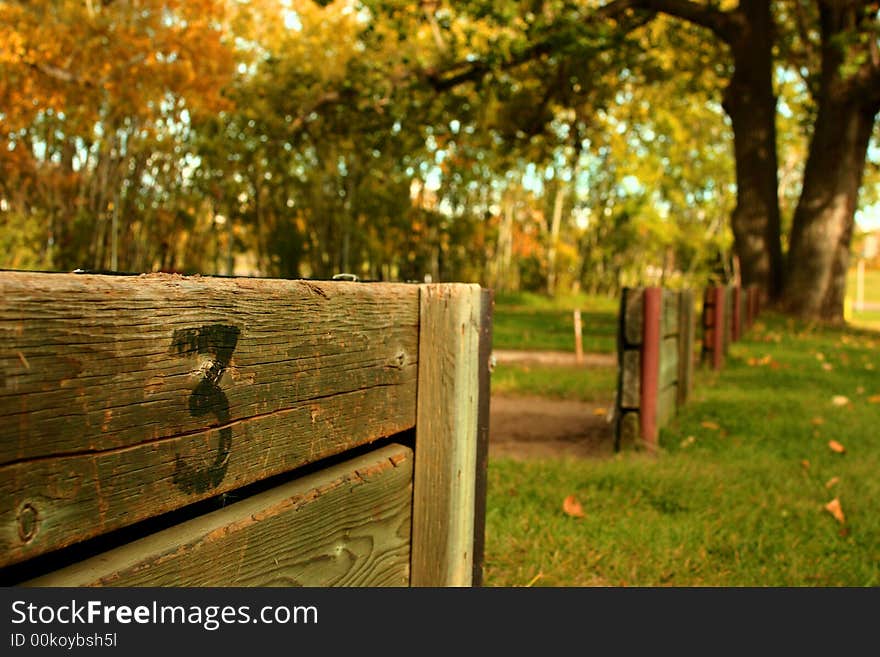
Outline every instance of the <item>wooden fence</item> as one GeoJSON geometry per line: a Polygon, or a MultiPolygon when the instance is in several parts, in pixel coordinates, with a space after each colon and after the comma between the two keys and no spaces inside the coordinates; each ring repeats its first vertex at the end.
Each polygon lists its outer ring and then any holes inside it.
{"type": "Polygon", "coordinates": [[[737,285],[709,286],[704,290],[702,318],[702,338],[701,361],[710,365],[714,370],[719,370],[723,367],[731,342],[736,342],[751,328],[760,311],[760,298],[758,288],[753,286],[743,289],[737,285]]]}
{"type": "Polygon", "coordinates": [[[659,430],[674,413],[676,408],[686,402],[692,386],[695,319],[693,296],[691,290],[675,291],[654,287],[644,288],[624,288],[621,300],[618,337],[619,381],[617,399],[615,440],[617,449],[632,444],[656,449],[659,430]]]}
{"type": "Polygon", "coordinates": [[[470,586],[481,582],[488,427],[488,364],[491,347],[491,293],[473,284],[422,285],[188,277],[170,275],[116,276],[0,272],[0,571],[5,585],[238,586],[470,586]]]}
{"type": "MultiPolygon", "coordinates": [[[[696,325],[694,296],[691,290],[674,291],[656,287],[642,288],[625,288],[622,294],[619,317],[618,344],[619,375],[615,417],[615,448],[634,445],[656,450],[659,431],[687,400],[693,385],[696,325]]],[[[722,369],[730,343],[739,339],[752,325],[759,312],[758,288],[751,287],[743,290],[736,286],[715,286],[705,289],[702,306],[702,337],[700,360],[716,369],[722,369]]]]}

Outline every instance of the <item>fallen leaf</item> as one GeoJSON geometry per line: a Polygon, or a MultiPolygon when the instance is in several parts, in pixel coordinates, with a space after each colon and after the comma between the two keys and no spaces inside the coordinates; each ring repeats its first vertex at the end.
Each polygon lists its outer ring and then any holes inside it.
{"type": "Polygon", "coordinates": [[[685,439],[681,441],[680,446],[680,447],[685,448],[695,443],[695,438],[692,434],[685,439]]]}
{"type": "Polygon", "coordinates": [[[846,451],[844,446],[836,440],[830,440],[828,443],[828,447],[833,451],[837,453],[843,453],[846,451]]]}
{"type": "Polygon", "coordinates": [[[840,502],[838,498],[835,498],[824,506],[824,509],[830,513],[839,523],[844,524],[845,522],[845,516],[842,510],[840,502]]]}
{"type": "Polygon", "coordinates": [[[834,368],[833,367],[830,363],[826,362],[822,363],[822,369],[826,371],[830,371],[834,368]]]}
{"type": "Polygon", "coordinates": [[[873,395],[868,398],[868,402],[873,403],[880,403],[880,394],[876,394],[874,395],[873,395]]]}
{"type": "Polygon", "coordinates": [[[839,477],[835,476],[828,480],[825,484],[826,489],[829,489],[836,485],[839,481],[839,477]]]}
{"type": "Polygon", "coordinates": [[[862,395],[860,394],[864,394],[865,390],[863,386],[858,386],[856,390],[857,394],[862,395]]]}
{"type": "Polygon", "coordinates": [[[581,505],[574,495],[569,495],[564,499],[562,507],[564,512],[569,516],[581,518],[585,515],[581,505]]]}
{"type": "Polygon", "coordinates": [[[824,424],[825,422],[823,418],[818,416],[811,419],[811,423],[816,426],[824,424]]]}
{"type": "Polygon", "coordinates": [[[597,416],[603,416],[607,414],[607,409],[600,407],[598,407],[594,409],[593,414],[597,416]]]}
{"type": "Polygon", "coordinates": [[[850,400],[846,397],[842,395],[836,395],[832,397],[832,404],[835,406],[844,406],[849,404],[850,400]]]}
{"type": "Polygon", "coordinates": [[[720,427],[717,423],[710,421],[704,421],[700,423],[703,428],[704,428],[712,430],[716,430],[716,431],[720,429],[720,427]]]}
{"type": "Polygon", "coordinates": [[[873,364],[874,363],[869,363],[865,364],[865,369],[868,370],[874,370],[875,368],[873,364]]]}
{"type": "Polygon", "coordinates": [[[810,467],[810,461],[805,459],[801,461],[801,464],[804,469],[809,469],[810,467]]]}
{"type": "Polygon", "coordinates": [[[820,352],[815,354],[817,360],[822,361],[826,358],[825,357],[823,353],[820,352]]]}

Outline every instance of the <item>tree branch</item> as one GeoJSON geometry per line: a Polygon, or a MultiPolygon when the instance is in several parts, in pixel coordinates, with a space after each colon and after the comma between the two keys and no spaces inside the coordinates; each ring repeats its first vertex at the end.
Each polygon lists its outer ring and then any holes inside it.
{"type": "Polygon", "coordinates": [[[663,13],[684,20],[693,24],[707,28],[723,41],[730,44],[734,37],[735,22],[734,18],[735,14],[731,12],[726,12],[689,0],[614,0],[599,10],[601,14],[614,18],[624,14],[628,10],[638,10],[656,13],[663,13]]]}
{"type": "MultiPolygon", "coordinates": [[[[509,59],[497,64],[481,59],[461,61],[444,66],[427,69],[419,72],[419,76],[429,84],[435,91],[446,91],[464,83],[479,81],[492,71],[506,71],[556,52],[558,48],[559,35],[557,31],[548,33],[542,40],[537,41],[518,53],[514,53],[509,59]]],[[[623,5],[628,4],[631,0],[616,0],[612,5],[622,4],[618,7],[607,6],[600,8],[590,15],[586,21],[587,25],[610,19],[622,23],[618,34],[625,35],[653,20],[653,14],[639,11],[623,5]]],[[[603,51],[617,42],[610,42],[597,49],[603,51]]]]}

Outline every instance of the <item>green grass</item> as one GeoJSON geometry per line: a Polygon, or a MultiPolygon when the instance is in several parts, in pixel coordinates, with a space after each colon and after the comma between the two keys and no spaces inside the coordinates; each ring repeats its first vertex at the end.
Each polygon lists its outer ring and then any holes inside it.
{"type": "Polygon", "coordinates": [[[658,456],[626,451],[609,460],[490,460],[487,508],[486,586],[664,586],[880,586],[880,404],[870,399],[880,393],[880,334],[866,331],[810,327],[774,317],[763,317],[746,339],[732,346],[726,368],[720,373],[698,370],[694,397],[661,433],[658,456]],[[584,518],[570,517],[561,511],[564,497],[574,495],[584,508],[584,518]],[[823,506],[837,497],[847,520],[841,525],[823,506]],[[836,440],[847,449],[842,455],[829,448],[828,440],[836,440]],[[834,405],[835,396],[847,397],[847,404],[834,405]]]}
{"type": "Polygon", "coordinates": [[[492,375],[491,384],[493,394],[527,395],[590,402],[609,402],[614,400],[617,383],[617,368],[556,367],[513,365],[497,365],[492,375]]]}
{"type": "Polygon", "coordinates": [[[493,320],[493,346],[499,349],[552,350],[575,352],[573,310],[581,309],[583,348],[585,352],[600,353],[613,353],[616,347],[618,301],[612,298],[598,297],[589,297],[585,295],[551,298],[532,293],[516,293],[496,296],[493,320]]]}

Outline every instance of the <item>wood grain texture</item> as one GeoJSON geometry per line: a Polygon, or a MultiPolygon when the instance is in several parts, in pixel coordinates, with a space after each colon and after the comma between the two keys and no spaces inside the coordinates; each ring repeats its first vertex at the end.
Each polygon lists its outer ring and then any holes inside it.
{"type": "Polygon", "coordinates": [[[0,566],[18,562],[331,455],[414,426],[418,361],[418,287],[409,285],[210,278],[155,275],[128,277],[0,272],[0,566]]]}
{"type": "Polygon", "coordinates": [[[411,450],[399,445],[391,445],[294,481],[58,571],[24,583],[33,586],[406,586],[409,579],[409,550],[413,462],[411,450]]]}
{"type": "Polygon", "coordinates": [[[478,285],[443,284],[421,286],[418,399],[416,433],[411,582],[413,586],[471,586],[473,571],[473,546],[479,382],[479,358],[481,291],[478,285]]]}

